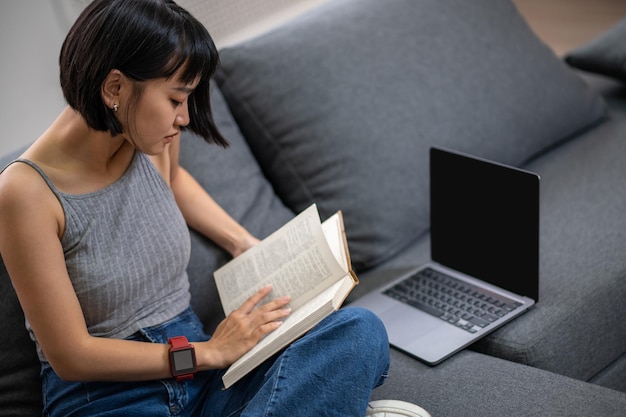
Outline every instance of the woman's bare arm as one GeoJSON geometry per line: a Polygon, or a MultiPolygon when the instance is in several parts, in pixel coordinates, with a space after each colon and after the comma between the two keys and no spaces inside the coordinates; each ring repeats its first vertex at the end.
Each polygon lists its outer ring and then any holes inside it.
{"type": "MultiPolygon", "coordinates": [[[[254,237],[228,214],[222,208],[178,162],[180,143],[180,137],[171,144],[169,155],[170,162],[169,169],[170,183],[179,207],[189,226],[203,234],[229,252],[232,256],[236,256],[257,243],[258,239],[254,237]]],[[[215,175],[220,175],[216,171],[215,175]]]]}

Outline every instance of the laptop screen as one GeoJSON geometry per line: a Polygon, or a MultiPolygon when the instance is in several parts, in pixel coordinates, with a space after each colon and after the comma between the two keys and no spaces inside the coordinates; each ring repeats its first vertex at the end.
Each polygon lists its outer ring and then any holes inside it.
{"type": "Polygon", "coordinates": [[[430,206],[431,228],[431,257],[435,262],[518,294],[538,300],[539,274],[539,175],[530,172],[469,156],[436,148],[430,148],[430,206]]]}

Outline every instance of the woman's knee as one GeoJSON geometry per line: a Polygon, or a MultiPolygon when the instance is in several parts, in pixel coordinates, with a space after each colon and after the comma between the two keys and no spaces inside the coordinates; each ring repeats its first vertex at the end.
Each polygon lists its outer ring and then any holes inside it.
{"type": "Polygon", "coordinates": [[[340,321],[344,321],[346,324],[345,332],[350,333],[350,337],[365,344],[370,344],[374,347],[378,346],[388,348],[388,337],[384,325],[378,316],[369,310],[359,307],[345,307],[336,312],[340,321]]]}
{"type": "Polygon", "coordinates": [[[386,331],[384,325],[378,316],[369,310],[358,307],[347,307],[337,311],[338,315],[343,315],[343,319],[349,325],[346,325],[346,331],[341,337],[350,343],[342,343],[345,349],[350,351],[350,356],[362,363],[368,363],[375,379],[375,386],[381,385],[386,378],[388,372],[390,360],[389,343],[386,331]]]}

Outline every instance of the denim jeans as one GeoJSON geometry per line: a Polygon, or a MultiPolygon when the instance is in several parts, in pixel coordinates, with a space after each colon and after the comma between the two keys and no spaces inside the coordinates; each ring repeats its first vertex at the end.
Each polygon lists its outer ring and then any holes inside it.
{"type": "MultiPolygon", "coordinates": [[[[89,382],[63,382],[46,362],[42,364],[42,377],[44,404],[43,416],[211,416],[255,416],[313,416],[362,417],[365,413],[371,390],[385,381],[389,364],[389,350],[386,332],[380,320],[366,309],[346,307],[330,315],[304,336],[225,391],[221,381],[224,370],[200,372],[191,380],[178,382],[173,379],[131,383],[89,382]]],[[[201,341],[210,339],[202,329],[202,324],[190,308],[179,316],[158,326],[144,329],[128,339],[167,344],[168,337],[184,335],[191,341],[201,341]]]]}

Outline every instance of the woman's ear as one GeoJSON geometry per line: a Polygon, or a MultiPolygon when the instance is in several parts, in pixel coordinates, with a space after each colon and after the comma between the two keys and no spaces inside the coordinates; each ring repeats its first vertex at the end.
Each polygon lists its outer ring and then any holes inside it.
{"type": "Polygon", "coordinates": [[[119,108],[120,102],[120,92],[124,76],[121,71],[114,69],[107,74],[105,79],[102,84],[101,91],[102,98],[104,101],[105,105],[115,111],[119,108]]]}

